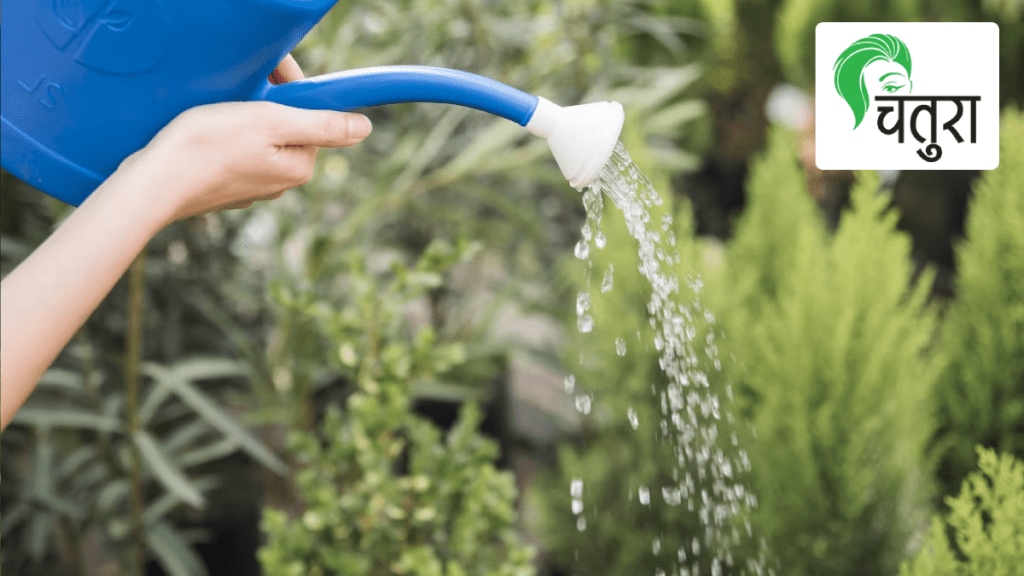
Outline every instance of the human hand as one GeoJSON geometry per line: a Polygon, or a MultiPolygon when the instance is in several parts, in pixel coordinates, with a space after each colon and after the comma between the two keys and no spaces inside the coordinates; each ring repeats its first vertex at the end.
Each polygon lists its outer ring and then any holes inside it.
{"type": "MultiPolygon", "coordinates": [[[[278,198],[284,191],[307,182],[312,177],[318,147],[344,147],[363,141],[373,127],[364,115],[321,110],[305,110],[268,102],[230,102],[195,107],[182,113],[158,133],[148,145],[125,160],[117,171],[124,172],[154,170],[177,184],[171,197],[162,199],[170,221],[214,210],[247,207],[255,201],[278,198]]],[[[303,78],[302,71],[289,55],[270,78],[275,83],[303,78]]]]}

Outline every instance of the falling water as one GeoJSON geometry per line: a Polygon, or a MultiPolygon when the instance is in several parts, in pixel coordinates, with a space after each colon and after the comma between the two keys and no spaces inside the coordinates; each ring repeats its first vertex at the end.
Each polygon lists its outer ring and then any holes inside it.
{"type": "MultiPolygon", "coordinates": [[[[680,547],[673,556],[670,574],[698,575],[702,564],[714,574],[772,574],[763,561],[763,552],[742,562],[733,558],[754,549],[754,534],[744,515],[756,506],[756,499],[743,483],[742,476],[750,470],[750,461],[732,433],[730,444],[719,439],[737,424],[732,414],[722,403],[699,364],[698,350],[711,360],[716,371],[722,369],[712,329],[703,342],[698,341],[695,317],[708,324],[715,322],[711,312],[703,308],[697,297],[703,285],[699,278],[687,282],[694,298],[679,298],[680,284],[673,271],[677,262],[671,216],[667,214],[655,225],[649,211],[662,200],[647,178],[638,170],[620,143],[595,183],[583,191],[587,219],[574,255],[587,262],[586,280],[589,286],[592,265],[589,259],[591,241],[599,250],[606,242],[599,225],[605,196],[623,213],[629,232],[638,244],[639,270],[653,289],[647,308],[660,365],[669,383],[659,394],[662,415],[659,438],[673,447],[676,458],[672,470],[676,483],[658,487],[639,486],[637,496],[641,505],[685,506],[698,517],[701,531],[688,546],[680,547]],[[661,495],[661,502],[653,502],[652,493],[661,495]]],[[[579,332],[592,332],[594,325],[589,291],[580,292],[576,303],[579,332]]],[[[601,293],[611,291],[614,271],[610,264],[601,281],[601,293]]],[[[589,413],[593,399],[589,394],[582,403],[577,392],[577,407],[583,414],[589,413]]],[[[573,480],[574,513],[583,507],[575,504],[578,488],[581,492],[583,479],[573,480]]],[[[631,427],[636,431],[640,421],[632,406],[627,414],[631,427]]],[[[615,341],[616,355],[626,355],[626,342],[621,337],[615,341]]],[[[657,557],[661,540],[651,544],[657,557]]],[[[731,389],[726,387],[726,397],[731,400],[731,389]]]]}

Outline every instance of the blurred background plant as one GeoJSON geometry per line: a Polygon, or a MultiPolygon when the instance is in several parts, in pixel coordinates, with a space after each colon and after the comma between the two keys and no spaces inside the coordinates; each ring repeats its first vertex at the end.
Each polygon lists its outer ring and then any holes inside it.
{"type": "MultiPolygon", "coordinates": [[[[370,109],[375,135],[357,148],[323,152],[313,181],[272,203],[180,221],[163,231],[70,345],[2,439],[2,567],[10,574],[180,574],[333,573],[343,561],[395,573],[515,573],[527,566],[525,542],[538,550],[533,562],[541,574],[657,574],[693,550],[698,524],[691,510],[658,491],[681,470],[658,435],[661,377],[646,327],[647,290],[619,215],[605,204],[606,248],[595,252],[591,284],[571,252],[584,217],[579,194],[565,185],[544,144],[504,121],[461,108],[421,104],[370,109]],[[581,288],[593,292],[595,331],[579,335],[571,302],[581,288]],[[404,528],[389,512],[409,514],[434,506],[440,534],[404,528]],[[397,394],[378,408],[352,407],[353,398],[372,398],[362,366],[397,394]],[[466,533],[465,555],[449,554],[443,539],[466,533]],[[461,523],[478,505],[494,512],[484,522],[461,523]],[[572,508],[574,479],[582,479],[582,510],[572,508]],[[355,432],[371,428],[378,435],[367,448],[355,432]],[[599,283],[610,269],[614,287],[603,293],[599,283]]],[[[747,520],[781,574],[892,574],[923,542],[939,546],[926,520],[974,468],[978,443],[1024,459],[1024,292],[1023,115],[1024,10],[1020,0],[859,2],[820,0],[403,0],[340,2],[295,52],[307,75],[380,64],[431,64],[478,72],[564,104],[612,98],[627,105],[626,147],[660,191],[677,235],[678,274],[700,290],[683,292],[684,305],[709,312],[694,328],[720,343],[720,370],[709,357],[703,368],[722,399],[730,399],[735,434],[719,435],[750,453],[749,483],[761,504],[747,520]],[[976,181],[977,173],[906,172],[884,177],[819,172],[805,153],[814,124],[771,128],[764,104],[781,82],[811,103],[813,28],[821,20],[993,20],[1001,24],[1001,86],[1005,106],[1001,166],[976,181]]],[[[2,174],[0,269],[5,275],[53,230],[71,209],[2,174]]]]}
{"type": "Polygon", "coordinates": [[[365,575],[389,573],[425,576],[459,575],[532,576],[532,550],[523,546],[516,528],[514,475],[493,466],[499,455],[497,443],[478,434],[483,415],[475,402],[464,403],[451,430],[445,435],[435,423],[412,412],[415,391],[443,386],[440,380],[467,361],[463,343],[438,344],[433,326],[426,325],[413,332],[403,318],[403,306],[442,283],[441,275],[454,261],[472,256],[473,244],[457,250],[442,241],[433,241],[415,266],[408,268],[396,261],[386,279],[367,272],[361,254],[352,253],[352,268],[346,276],[348,304],[340,308],[316,306],[318,321],[338,345],[337,360],[353,390],[345,403],[344,413],[332,404],[325,416],[320,434],[294,431],[289,446],[300,466],[296,478],[307,510],[293,522],[283,510],[267,509],[262,522],[269,541],[258,553],[266,575],[344,574],[365,575]]]}

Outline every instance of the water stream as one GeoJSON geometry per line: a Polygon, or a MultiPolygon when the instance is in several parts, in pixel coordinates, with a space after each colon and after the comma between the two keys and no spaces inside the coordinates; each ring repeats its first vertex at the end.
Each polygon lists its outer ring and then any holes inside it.
{"type": "MultiPolygon", "coordinates": [[[[605,197],[623,213],[630,235],[636,240],[642,276],[648,281],[653,292],[647,305],[648,319],[667,385],[655,399],[661,406],[660,441],[668,443],[677,459],[671,463],[674,483],[664,486],[639,486],[637,498],[642,506],[684,506],[698,518],[701,532],[674,553],[664,568],[659,568],[655,576],[713,576],[728,574],[773,574],[763,559],[763,551],[745,517],[758,503],[742,479],[750,470],[750,461],[734,433],[737,423],[727,404],[722,402],[717,391],[701,367],[700,355],[704,355],[716,371],[722,370],[713,329],[699,340],[697,322],[713,325],[714,317],[698,300],[702,284],[698,277],[687,281],[692,293],[680,298],[680,279],[674,274],[678,259],[670,214],[654,223],[649,212],[662,201],[648,179],[639,171],[620,142],[596,182],[583,191],[587,219],[575,251],[576,257],[588,262],[586,279],[589,286],[591,245],[599,249],[607,242],[599,227],[605,197]]],[[[586,334],[595,327],[589,291],[579,292],[577,299],[577,329],[586,334]]],[[[585,478],[574,479],[570,488],[574,514],[581,510],[585,478]]],[[[584,415],[590,412],[592,403],[601,400],[576,390],[576,406],[584,415]]],[[[600,293],[612,290],[614,271],[610,266],[601,280],[600,293]]],[[[627,344],[621,337],[614,342],[617,356],[627,355],[627,344]]],[[[640,420],[632,407],[627,414],[632,429],[638,430],[640,420]]],[[[575,377],[566,377],[566,392],[575,392],[575,377]]],[[[661,539],[652,542],[652,553],[660,554],[661,539]]],[[[576,528],[585,531],[585,520],[579,515],[576,528]]],[[[725,386],[726,400],[731,401],[731,389],[725,386]]]]}

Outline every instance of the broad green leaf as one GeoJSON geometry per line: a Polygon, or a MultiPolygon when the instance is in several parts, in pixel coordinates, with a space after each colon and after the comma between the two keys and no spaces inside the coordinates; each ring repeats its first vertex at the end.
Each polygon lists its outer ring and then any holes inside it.
{"type": "Polygon", "coordinates": [[[205,507],[205,498],[185,474],[163,451],[152,436],[143,429],[134,434],[134,440],[143,460],[159,482],[170,492],[183,501],[197,508],[205,507]]]}

